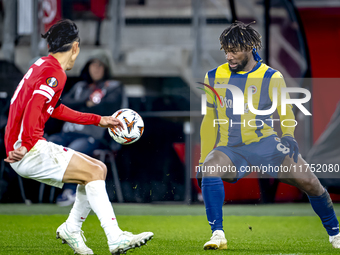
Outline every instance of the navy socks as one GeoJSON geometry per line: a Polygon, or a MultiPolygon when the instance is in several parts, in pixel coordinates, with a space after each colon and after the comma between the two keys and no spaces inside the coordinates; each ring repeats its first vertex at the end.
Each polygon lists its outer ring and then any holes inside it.
{"type": "Polygon", "coordinates": [[[320,196],[308,196],[310,202],[312,207],[321,220],[323,225],[330,236],[333,236],[339,234],[339,223],[336,217],[331,199],[326,189],[325,192],[320,196]]]}
{"type": "Polygon", "coordinates": [[[202,178],[202,193],[206,209],[207,218],[213,232],[216,230],[223,230],[222,219],[223,215],[222,208],[224,201],[225,196],[224,189],[223,180],[219,177],[211,177],[207,178],[202,178]]]}
{"type": "MultiPolygon", "coordinates": [[[[206,209],[207,218],[213,232],[216,230],[223,230],[223,224],[222,226],[223,216],[222,208],[225,196],[223,183],[221,177],[211,177],[207,178],[202,178],[202,192],[205,205],[206,209]]],[[[312,207],[317,215],[319,216],[329,236],[333,236],[339,234],[339,223],[336,217],[331,199],[328,192],[326,190],[323,194],[319,196],[308,196],[312,207]]]]}

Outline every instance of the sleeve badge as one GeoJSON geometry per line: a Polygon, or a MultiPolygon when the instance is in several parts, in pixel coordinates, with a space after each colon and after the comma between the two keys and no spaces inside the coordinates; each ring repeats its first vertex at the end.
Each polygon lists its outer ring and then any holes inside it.
{"type": "Polygon", "coordinates": [[[50,77],[46,79],[46,82],[48,86],[53,87],[51,88],[57,87],[58,83],[58,80],[54,77],[50,77]]]}

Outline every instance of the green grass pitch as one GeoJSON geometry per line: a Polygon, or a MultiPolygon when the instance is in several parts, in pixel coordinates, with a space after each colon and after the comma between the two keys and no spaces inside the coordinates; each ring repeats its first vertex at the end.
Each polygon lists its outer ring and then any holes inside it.
{"type": "MultiPolygon", "coordinates": [[[[144,254],[170,254],[174,255],[179,254],[193,255],[202,254],[340,254],[340,250],[335,250],[328,241],[328,237],[318,217],[315,216],[309,204],[253,205],[224,205],[224,226],[228,243],[228,249],[221,251],[206,251],[202,249],[203,245],[211,236],[210,228],[207,222],[203,205],[157,205],[113,204],[119,224],[122,229],[136,233],[144,231],[152,231],[155,235],[148,245],[127,252],[131,255],[144,254]]],[[[70,207],[62,208],[52,205],[33,205],[29,206],[21,205],[0,204],[0,254],[73,254],[72,250],[66,245],[62,245],[60,239],[55,240],[55,232],[58,226],[66,220],[70,207]]],[[[83,226],[88,245],[97,254],[109,254],[105,235],[96,216],[91,214],[86,221],[83,226]]],[[[336,212],[340,214],[340,205],[335,205],[336,212]]]]}

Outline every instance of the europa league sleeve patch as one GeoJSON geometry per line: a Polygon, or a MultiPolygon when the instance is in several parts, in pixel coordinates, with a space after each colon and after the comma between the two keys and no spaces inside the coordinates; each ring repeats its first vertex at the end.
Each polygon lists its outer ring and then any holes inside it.
{"type": "Polygon", "coordinates": [[[54,77],[51,77],[47,78],[46,82],[48,86],[53,87],[51,88],[57,87],[58,83],[58,80],[54,77]]]}

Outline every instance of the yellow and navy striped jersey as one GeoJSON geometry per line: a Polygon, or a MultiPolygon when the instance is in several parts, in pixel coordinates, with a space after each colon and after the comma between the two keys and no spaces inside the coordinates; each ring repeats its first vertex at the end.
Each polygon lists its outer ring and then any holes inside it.
{"type": "MultiPolygon", "coordinates": [[[[287,119],[295,119],[291,105],[287,105],[286,110],[286,115],[281,116],[281,88],[286,87],[285,82],[281,73],[258,61],[256,66],[249,72],[231,72],[227,63],[209,71],[206,75],[204,83],[214,87],[222,102],[222,105],[217,97],[213,98],[207,93],[207,112],[202,122],[201,129],[201,156],[200,163],[202,163],[209,152],[216,146],[240,146],[259,141],[264,138],[277,133],[273,130],[273,115],[257,115],[251,112],[248,107],[248,88],[251,87],[254,108],[258,110],[267,110],[271,108],[273,99],[273,88],[277,88],[278,103],[277,110],[280,116],[280,121],[287,119]],[[229,89],[223,88],[216,88],[216,84],[227,84],[236,86],[244,93],[244,106],[245,112],[241,115],[233,115],[233,95],[229,89]],[[214,121],[219,124],[214,126],[214,121]],[[225,121],[216,121],[216,119],[223,120],[225,121]]],[[[294,127],[285,127],[281,125],[283,135],[287,135],[294,136],[294,127]]],[[[287,92],[286,98],[290,98],[287,92]]]]}

